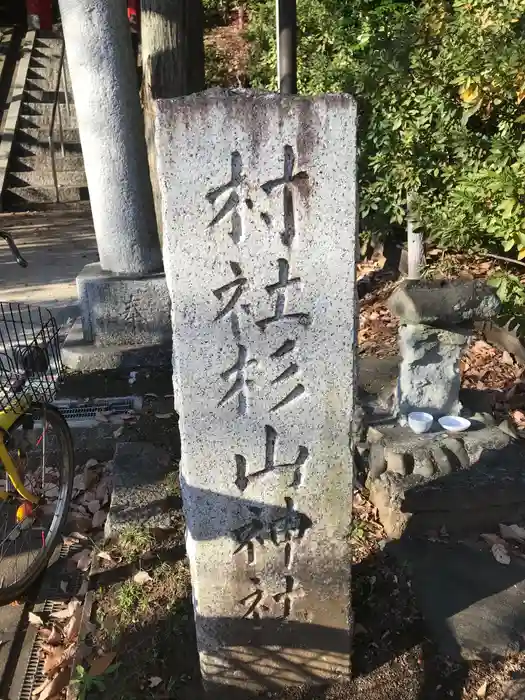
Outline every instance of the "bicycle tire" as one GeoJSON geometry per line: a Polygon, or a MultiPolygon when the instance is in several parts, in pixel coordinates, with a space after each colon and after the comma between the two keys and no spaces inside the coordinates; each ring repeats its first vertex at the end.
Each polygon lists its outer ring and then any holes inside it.
{"type": "MultiPolygon", "coordinates": [[[[46,418],[53,425],[62,446],[62,487],[64,491],[62,495],[62,511],[53,527],[53,531],[41,552],[35,558],[23,576],[12,585],[0,587],[0,606],[18,599],[35,581],[45,569],[55,549],[62,532],[69,511],[75,467],[73,441],[70,429],[65,419],[57,408],[47,402],[34,402],[26,413],[30,413],[37,408],[46,414],[46,418]]],[[[10,433],[20,426],[26,415],[21,415],[12,426],[10,433]]],[[[8,434],[4,436],[4,441],[9,438],[8,434]]]]}

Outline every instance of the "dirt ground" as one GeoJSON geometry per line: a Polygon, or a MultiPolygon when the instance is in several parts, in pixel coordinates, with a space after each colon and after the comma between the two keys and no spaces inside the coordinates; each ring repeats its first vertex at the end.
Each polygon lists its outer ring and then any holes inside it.
{"type": "MultiPolygon", "coordinates": [[[[200,685],[188,565],[183,553],[184,525],[176,475],[173,480],[173,502],[181,516],[169,538],[145,536],[143,532],[130,532],[116,545],[107,549],[116,567],[112,574],[104,573],[95,579],[96,600],[92,620],[97,624],[93,642],[99,650],[116,653],[116,662],[109,673],[101,675],[101,686],[88,689],[87,699],[112,697],[118,700],[141,698],[185,700],[203,698],[200,685]],[[134,578],[140,570],[150,575],[145,583],[137,583],[134,578]]],[[[499,700],[498,689],[509,673],[504,664],[455,664],[439,655],[431,641],[426,638],[424,625],[414,603],[409,580],[394,559],[381,550],[380,525],[368,523],[362,512],[366,505],[365,496],[359,495],[353,528],[354,560],[352,571],[353,608],[356,622],[352,656],[353,681],[347,684],[271,695],[282,700],[386,700],[395,697],[401,700],[430,700],[480,698],[487,678],[491,683],[491,698],[499,700]]],[[[91,375],[69,375],[62,394],[70,396],[119,396],[133,393],[146,396],[144,410],[137,423],[129,429],[127,439],[148,441],[168,449],[176,466],[181,453],[175,413],[169,420],[164,417],[172,410],[171,377],[168,373],[140,372],[134,385],[130,386],[128,374],[106,373],[91,375]]]]}
{"type": "MultiPolygon", "coordinates": [[[[170,372],[138,372],[135,384],[130,385],[128,373],[70,374],[62,390],[63,396],[96,397],[136,394],[146,397],[139,421],[125,431],[127,440],[145,440],[168,450],[174,466],[172,504],[179,516],[169,537],[132,530],[107,552],[114,565],[111,572],[103,571],[94,578],[96,597],[92,620],[97,624],[93,640],[100,651],[115,653],[115,663],[100,677],[98,687],[90,687],[86,699],[113,697],[117,700],[137,698],[195,700],[203,698],[200,685],[188,565],[184,553],[184,521],[176,471],[181,451],[176,416],[173,411],[172,378],[170,372]],[[136,582],[139,571],[144,579],[136,582]]],[[[352,681],[343,685],[298,690],[270,695],[277,700],[414,700],[473,699],[505,700],[504,682],[525,670],[523,655],[516,655],[496,664],[484,663],[457,664],[441,656],[429,638],[413,597],[409,580],[395,559],[384,548],[384,532],[363,488],[354,491],[354,519],[350,536],[353,544],[352,605],[355,617],[355,634],[352,649],[352,681]]],[[[463,387],[498,390],[497,411],[519,424],[520,396],[525,407],[524,368],[479,337],[470,347],[462,363],[463,387]]],[[[360,312],[359,355],[385,358],[397,354],[397,324],[385,305],[395,283],[388,282],[362,299],[360,312]]],[[[432,276],[462,275],[469,277],[485,276],[489,270],[486,263],[459,256],[452,263],[450,257],[436,260],[432,276]]]]}

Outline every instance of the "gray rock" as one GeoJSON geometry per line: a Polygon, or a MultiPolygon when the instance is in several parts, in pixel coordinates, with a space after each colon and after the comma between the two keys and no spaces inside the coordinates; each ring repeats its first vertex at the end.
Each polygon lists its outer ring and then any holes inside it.
{"type": "Polygon", "coordinates": [[[157,101],[156,142],[164,228],[163,252],[166,276],[173,304],[174,386],[177,406],[181,407],[182,487],[202,674],[206,684],[239,686],[247,693],[350,675],[350,625],[348,620],[350,565],[348,534],[351,516],[352,484],[351,424],[353,416],[356,336],[355,257],[357,247],[356,164],[356,106],[350,96],[286,97],[260,92],[214,90],[182,98],[157,101]]]}
{"type": "MultiPolygon", "coordinates": [[[[525,626],[525,563],[518,558],[513,558],[507,567],[497,563],[486,545],[470,542],[431,542],[406,540],[392,548],[408,568],[416,600],[431,634],[440,647],[440,652],[458,661],[493,660],[506,658],[510,652],[518,652],[523,644],[523,630],[525,626]]],[[[509,695],[517,700],[523,696],[509,695]]]]}
{"type": "Polygon", "coordinates": [[[433,460],[438,470],[441,475],[445,475],[451,473],[454,468],[449,456],[442,446],[438,445],[431,449],[432,460],[433,460]]]}
{"type": "Polygon", "coordinates": [[[459,400],[460,380],[459,360],[470,334],[466,330],[451,331],[423,325],[402,325],[399,330],[399,340],[402,358],[400,369],[398,391],[399,410],[402,415],[406,415],[412,411],[424,411],[438,417],[447,414],[458,415],[461,409],[459,400]]]}
{"type": "Polygon", "coordinates": [[[446,437],[441,443],[442,450],[449,456],[452,468],[466,468],[470,466],[471,462],[462,439],[458,438],[446,437]]]}
{"type": "Polygon", "coordinates": [[[413,464],[413,461],[410,456],[403,453],[397,453],[392,450],[387,448],[385,452],[388,471],[404,476],[408,474],[410,468],[413,464]]]}
{"type": "Polygon", "coordinates": [[[488,427],[492,427],[496,425],[496,421],[494,417],[490,413],[484,412],[477,412],[471,415],[471,420],[481,423],[488,427]]]}
{"type": "Polygon", "coordinates": [[[515,427],[511,423],[508,419],[504,419],[499,425],[499,429],[504,433],[508,435],[513,438],[519,438],[520,436],[515,427]]]}
{"type": "Polygon", "coordinates": [[[392,295],[389,301],[389,309],[405,324],[421,324],[446,326],[470,323],[494,318],[499,313],[500,303],[493,289],[481,280],[466,281],[462,280],[408,280],[399,286],[392,295]]]}
{"type": "Polygon", "coordinates": [[[385,449],[383,445],[379,443],[372,443],[370,446],[368,461],[369,469],[369,478],[374,479],[378,477],[387,470],[387,464],[385,454],[385,449]]]}
{"type": "Polygon", "coordinates": [[[424,448],[415,450],[413,454],[414,462],[414,467],[413,472],[414,474],[422,477],[429,478],[433,476],[435,472],[435,468],[429,452],[424,448]]]}

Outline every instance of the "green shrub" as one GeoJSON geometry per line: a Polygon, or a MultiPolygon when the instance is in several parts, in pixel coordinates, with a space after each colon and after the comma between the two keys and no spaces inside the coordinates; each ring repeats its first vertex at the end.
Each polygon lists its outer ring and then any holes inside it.
{"type": "Polygon", "coordinates": [[[211,26],[218,24],[225,23],[233,9],[235,4],[232,0],[202,0],[206,25],[211,26]]]}
{"type": "MultiPolygon", "coordinates": [[[[298,0],[299,30],[299,90],[305,94],[345,90],[354,94],[359,103],[360,199],[362,230],[376,235],[388,233],[405,222],[407,192],[412,194],[424,234],[440,243],[455,247],[484,248],[496,246],[525,258],[525,142],[523,136],[525,118],[525,0],[411,0],[298,0]]],[[[275,55],[274,0],[251,1],[249,37],[252,45],[251,84],[275,89],[275,55]]]]}

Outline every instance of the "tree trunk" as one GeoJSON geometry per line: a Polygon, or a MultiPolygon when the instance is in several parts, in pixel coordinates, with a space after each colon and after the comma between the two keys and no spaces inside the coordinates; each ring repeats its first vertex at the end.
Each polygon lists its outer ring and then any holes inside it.
{"type": "Polygon", "coordinates": [[[161,204],[156,166],[154,136],[154,100],[190,94],[204,89],[204,63],[203,10],[201,0],[141,0],[141,44],[143,73],[142,88],[142,97],[150,173],[154,197],[159,235],[162,239],[161,204]]]}

